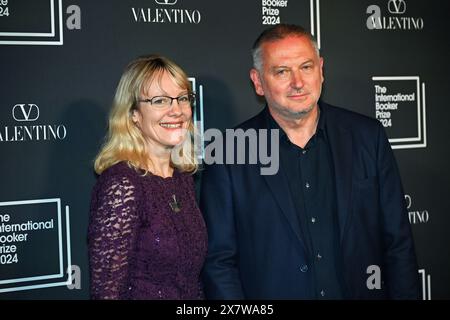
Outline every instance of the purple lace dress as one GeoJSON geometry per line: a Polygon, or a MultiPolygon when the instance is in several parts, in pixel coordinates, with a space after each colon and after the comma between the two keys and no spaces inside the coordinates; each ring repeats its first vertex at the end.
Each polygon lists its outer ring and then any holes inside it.
{"type": "Polygon", "coordinates": [[[175,170],[172,178],[164,178],[153,175],[143,176],[125,163],[121,162],[105,170],[99,177],[92,194],[91,211],[88,235],[89,245],[91,297],[97,299],[203,299],[203,293],[199,279],[199,275],[206,255],[207,239],[205,224],[195,201],[195,194],[192,176],[175,170]]]}

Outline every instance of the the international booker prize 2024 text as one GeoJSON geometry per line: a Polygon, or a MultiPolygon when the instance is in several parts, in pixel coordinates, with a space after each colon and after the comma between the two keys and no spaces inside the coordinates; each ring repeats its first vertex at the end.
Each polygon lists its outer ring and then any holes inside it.
{"type": "Polygon", "coordinates": [[[17,264],[20,260],[20,249],[21,245],[29,241],[31,237],[30,233],[42,230],[49,230],[54,228],[54,221],[53,219],[46,221],[34,222],[30,220],[22,223],[13,223],[9,214],[0,212],[0,265],[17,264]]]}

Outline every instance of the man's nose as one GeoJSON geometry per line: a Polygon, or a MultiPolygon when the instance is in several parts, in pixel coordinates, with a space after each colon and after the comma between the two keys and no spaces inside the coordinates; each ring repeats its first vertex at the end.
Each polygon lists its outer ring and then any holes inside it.
{"type": "Polygon", "coordinates": [[[304,84],[303,78],[300,72],[298,71],[293,71],[291,74],[291,86],[294,88],[302,88],[304,84]]]}

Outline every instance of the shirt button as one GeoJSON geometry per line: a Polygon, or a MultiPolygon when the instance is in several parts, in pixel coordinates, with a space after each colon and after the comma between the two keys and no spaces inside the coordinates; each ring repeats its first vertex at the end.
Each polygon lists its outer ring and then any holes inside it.
{"type": "Polygon", "coordinates": [[[310,187],[310,185],[308,181],[305,185],[305,186],[308,190],[310,187]]]}
{"type": "Polygon", "coordinates": [[[305,263],[305,265],[301,265],[300,270],[300,271],[304,273],[308,271],[308,267],[305,263]]]}
{"type": "Polygon", "coordinates": [[[303,149],[302,154],[306,154],[307,152],[308,151],[304,150],[303,149]]]}
{"type": "Polygon", "coordinates": [[[314,217],[312,217],[311,220],[312,223],[315,223],[316,222],[316,218],[314,217]]]}
{"type": "Polygon", "coordinates": [[[325,291],[323,290],[321,290],[320,294],[323,298],[325,295],[325,291]]]}
{"type": "Polygon", "coordinates": [[[318,253],[316,257],[317,257],[317,258],[319,261],[322,257],[320,253],[318,253]]]}

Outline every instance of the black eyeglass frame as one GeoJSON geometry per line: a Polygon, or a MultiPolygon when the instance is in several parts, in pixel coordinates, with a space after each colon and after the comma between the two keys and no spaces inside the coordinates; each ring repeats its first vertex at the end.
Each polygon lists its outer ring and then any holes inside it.
{"type": "Polygon", "coordinates": [[[139,99],[138,102],[143,103],[150,103],[150,105],[155,106],[158,108],[157,104],[155,104],[155,101],[159,98],[166,98],[171,99],[169,106],[172,106],[173,100],[177,100],[177,103],[180,104],[179,99],[186,96],[188,97],[188,101],[191,106],[193,106],[194,105],[196,96],[195,93],[191,92],[190,93],[184,94],[183,94],[177,97],[163,96],[155,96],[151,98],[145,99],[139,99]]]}

